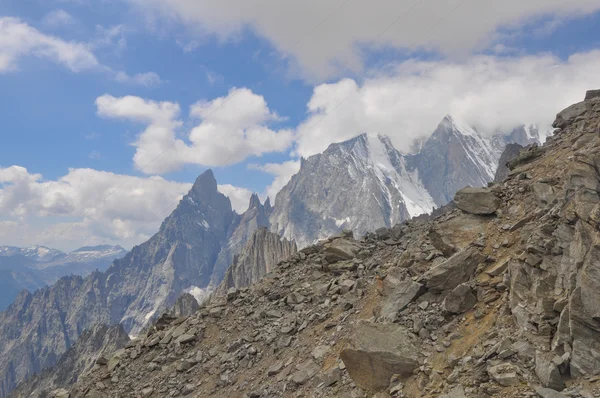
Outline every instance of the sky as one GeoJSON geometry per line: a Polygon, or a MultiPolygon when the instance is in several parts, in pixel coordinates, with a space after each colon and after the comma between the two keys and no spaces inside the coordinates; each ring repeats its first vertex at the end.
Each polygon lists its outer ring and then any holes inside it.
{"type": "Polygon", "coordinates": [[[600,34],[600,0],[372,0],[307,0],[303,2],[280,0],[2,0],[0,8],[0,245],[44,245],[64,250],[99,244],[120,244],[127,248],[149,239],[201,172],[212,168],[223,193],[229,196],[236,211],[243,212],[253,191],[272,199],[299,168],[299,159],[322,152],[330,143],[343,141],[364,132],[388,134],[399,151],[408,151],[414,139],[427,137],[447,113],[485,132],[507,131],[526,122],[548,127],[558,111],[583,99],[586,90],[600,88],[600,34]]]}

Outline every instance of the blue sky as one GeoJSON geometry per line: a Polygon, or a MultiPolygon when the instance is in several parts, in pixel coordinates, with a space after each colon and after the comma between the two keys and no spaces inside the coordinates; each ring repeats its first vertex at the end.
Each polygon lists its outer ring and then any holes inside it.
{"type": "Polygon", "coordinates": [[[366,131],[389,134],[397,148],[407,151],[414,138],[427,136],[447,112],[485,131],[507,130],[521,122],[548,126],[556,111],[582,98],[585,90],[600,87],[600,34],[600,0],[507,2],[500,8],[497,3],[450,0],[399,1],[380,0],[367,4],[358,0],[290,2],[283,1],[102,0],[6,0],[0,3],[0,92],[3,98],[0,110],[0,244],[29,245],[47,243],[65,250],[96,243],[136,244],[149,237],[198,174],[210,167],[238,211],[242,211],[251,191],[273,196],[297,169],[299,156],[309,156],[325,149],[327,145],[366,131]],[[103,200],[118,187],[118,192],[103,200]]]}

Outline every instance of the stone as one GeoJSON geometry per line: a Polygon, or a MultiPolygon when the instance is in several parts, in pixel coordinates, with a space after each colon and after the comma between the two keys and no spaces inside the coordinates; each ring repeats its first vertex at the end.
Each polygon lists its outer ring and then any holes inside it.
{"type": "Polygon", "coordinates": [[[585,97],[585,101],[587,101],[596,98],[600,98],[600,89],[596,89],[598,90],[588,90],[586,93],[585,97]]]}
{"type": "Polygon", "coordinates": [[[558,128],[564,128],[571,124],[575,119],[587,112],[588,107],[585,101],[571,105],[556,115],[556,118],[551,127],[558,128]]]}
{"type": "Polygon", "coordinates": [[[329,352],[330,348],[329,346],[321,345],[319,345],[312,350],[311,354],[313,358],[318,360],[321,359],[329,352]]]}
{"type": "Polygon", "coordinates": [[[445,298],[442,305],[444,310],[450,313],[456,314],[460,314],[465,312],[469,310],[474,307],[477,302],[477,298],[473,293],[469,285],[467,284],[461,284],[452,290],[445,298]]]}
{"type": "Polygon", "coordinates": [[[329,387],[339,382],[341,379],[342,374],[340,369],[338,367],[334,367],[334,368],[325,373],[318,376],[317,386],[329,387]]]}
{"type": "Polygon", "coordinates": [[[448,291],[469,280],[474,274],[479,264],[485,260],[485,258],[476,247],[467,247],[445,261],[427,271],[423,276],[423,280],[427,288],[435,292],[448,291]]]}
{"type": "Polygon", "coordinates": [[[270,367],[269,366],[268,373],[267,371],[268,376],[273,376],[279,373],[282,369],[284,365],[282,361],[279,361],[275,363],[270,367]]]}
{"type": "Polygon", "coordinates": [[[460,190],[455,194],[454,201],[457,207],[467,213],[478,215],[490,215],[495,213],[499,209],[501,202],[499,198],[493,193],[491,189],[466,187],[460,190]]]}
{"type": "Polygon", "coordinates": [[[343,350],[340,355],[351,378],[360,388],[370,390],[379,390],[388,387],[391,377],[396,374],[408,378],[419,365],[420,352],[418,342],[415,336],[403,327],[396,324],[388,324],[359,322],[356,326],[348,347],[343,350]]]}
{"type": "Polygon", "coordinates": [[[424,287],[411,279],[399,280],[393,276],[389,275],[383,280],[384,290],[383,288],[384,297],[382,301],[380,314],[381,318],[390,321],[394,321],[400,311],[401,311],[413,301],[425,292],[424,287]]]}
{"type": "Polygon", "coordinates": [[[340,261],[353,259],[361,248],[359,244],[353,241],[345,239],[335,239],[329,244],[325,247],[323,252],[326,260],[330,263],[334,263],[340,261]]]}
{"type": "Polygon", "coordinates": [[[552,360],[554,353],[545,353],[538,351],[535,356],[536,363],[535,372],[539,379],[543,387],[550,388],[559,391],[563,390],[566,386],[564,381],[556,364],[552,360]]]}
{"type": "Polygon", "coordinates": [[[504,363],[494,366],[488,367],[487,372],[491,379],[492,379],[502,386],[507,387],[517,385],[520,383],[518,375],[519,368],[509,363],[504,363]]]}
{"type": "Polygon", "coordinates": [[[197,339],[196,338],[194,335],[190,334],[184,334],[180,336],[175,340],[176,345],[177,344],[184,344],[189,343],[197,339]]]}
{"type": "Polygon", "coordinates": [[[539,397],[544,398],[568,398],[567,395],[561,393],[552,389],[548,388],[540,387],[536,387],[535,391],[539,397]]]}
{"type": "Polygon", "coordinates": [[[103,355],[102,355],[96,359],[96,364],[102,366],[103,366],[107,365],[109,360],[103,355]]]}
{"type": "Polygon", "coordinates": [[[320,367],[311,360],[308,360],[298,366],[298,371],[291,376],[291,380],[295,383],[299,385],[304,384],[315,376],[319,371],[320,367]]]}
{"type": "Polygon", "coordinates": [[[150,397],[154,391],[155,390],[151,387],[147,387],[149,388],[142,389],[141,394],[142,397],[150,397]]]}
{"type": "Polygon", "coordinates": [[[502,274],[508,269],[509,262],[508,260],[506,261],[501,261],[497,262],[485,270],[486,273],[492,277],[501,275],[502,274]]]}
{"type": "Polygon", "coordinates": [[[458,385],[460,386],[455,387],[448,392],[448,393],[441,396],[439,397],[442,398],[467,398],[465,391],[462,385],[458,385]]]}

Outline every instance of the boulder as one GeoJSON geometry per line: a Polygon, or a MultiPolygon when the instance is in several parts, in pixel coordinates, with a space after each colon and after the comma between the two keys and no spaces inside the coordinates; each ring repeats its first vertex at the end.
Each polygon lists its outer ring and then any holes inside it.
{"type": "Polygon", "coordinates": [[[473,293],[470,286],[465,283],[463,283],[452,290],[445,298],[443,302],[443,306],[444,310],[450,313],[456,314],[460,314],[465,312],[469,310],[474,307],[477,302],[477,298],[473,293]]]}
{"type": "Polygon", "coordinates": [[[382,301],[380,315],[383,319],[390,321],[394,321],[399,312],[403,310],[409,304],[425,292],[425,288],[420,284],[410,279],[399,280],[393,275],[388,275],[383,282],[384,287],[383,290],[384,298],[382,301]]]}
{"type": "Polygon", "coordinates": [[[458,208],[467,213],[479,215],[490,215],[495,213],[501,205],[501,201],[490,189],[484,188],[477,188],[467,187],[460,190],[455,194],[454,201],[458,208]]]}
{"type": "Polygon", "coordinates": [[[461,284],[468,281],[474,274],[479,263],[483,262],[485,258],[476,247],[467,247],[445,261],[427,271],[423,276],[423,281],[428,289],[439,292],[452,290],[461,284]]]}
{"type": "Polygon", "coordinates": [[[326,246],[323,252],[326,260],[330,263],[334,263],[340,261],[353,259],[362,247],[359,244],[353,241],[346,239],[335,239],[330,243],[326,246]]]}
{"type": "Polygon", "coordinates": [[[588,107],[585,101],[583,101],[572,105],[557,114],[556,118],[551,127],[558,128],[564,128],[571,124],[575,120],[580,116],[584,114],[588,109],[588,107]]]}
{"type": "Polygon", "coordinates": [[[417,338],[403,327],[397,324],[387,324],[360,322],[355,329],[348,347],[341,352],[341,357],[351,378],[362,389],[377,391],[388,387],[392,376],[409,377],[419,365],[420,352],[417,338]]]}
{"type": "Polygon", "coordinates": [[[549,353],[543,353],[538,351],[536,354],[536,362],[535,371],[543,387],[550,388],[561,392],[566,386],[557,366],[552,360],[555,354],[549,353]]]}
{"type": "Polygon", "coordinates": [[[546,398],[567,398],[567,396],[563,394],[552,389],[540,387],[539,387],[535,389],[535,391],[539,397],[546,398]]]}
{"type": "Polygon", "coordinates": [[[600,89],[596,89],[598,90],[589,90],[586,92],[585,101],[590,100],[594,98],[600,98],[600,89]]]}
{"type": "Polygon", "coordinates": [[[464,389],[462,385],[459,385],[451,390],[446,394],[443,395],[439,398],[467,398],[464,389]]]}
{"type": "Polygon", "coordinates": [[[518,367],[509,363],[503,363],[498,365],[492,366],[487,369],[488,374],[490,377],[492,379],[502,386],[507,387],[517,385],[520,383],[518,375],[519,371],[518,367]]]}

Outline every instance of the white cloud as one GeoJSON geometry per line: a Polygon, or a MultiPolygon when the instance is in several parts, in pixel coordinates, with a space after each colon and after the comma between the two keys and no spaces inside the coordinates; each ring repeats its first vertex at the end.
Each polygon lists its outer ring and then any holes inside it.
{"type": "Polygon", "coordinates": [[[237,39],[247,28],[271,42],[273,46],[307,77],[321,79],[337,75],[347,70],[361,71],[365,54],[362,50],[366,45],[372,48],[422,49],[431,50],[446,54],[464,54],[473,49],[488,47],[504,36],[497,31],[521,33],[523,25],[539,23],[540,19],[548,17],[557,21],[573,18],[600,10],[600,2],[596,0],[507,0],[503,1],[489,0],[472,1],[456,0],[432,0],[418,3],[413,0],[383,0],[342,2],[338,0],[283,1],[279,0],[226,0],[217,2],[210,0],[127,0],[151,15],[154,21],[159,20],[182,23],[199,36],[215,35],[220,40],[237,39]]]}
{"type": "Polygon", "coordinates": [[[51,28],[58,28],[67,26],[75,24],[77,21],[73,16],[66,11],[62,9],[56,9],[46,14],[42,20],[43,24],[51,28]]]}
{"type": "Polygon", "coordinates": [[[95,55],[82,43],[65,41],[59,38],[50,35],[46,35],[16,18],[8,17],[0,17],[0,73],[16,69],[18,66],[17,62],[21,57],[30,56],[48,59],[64,66],[74,72],[99,68],[100,65],[95,55]]]}
{"type": "MultiPolygon", "coordinates": [[[[193,184],[168,181],[160,177],[141,178],[88,169],[72,169],[65,175],[53,181],[44,180],[42,175],[29,173],[27,169],[19,166],[13,166],[0,169],[0,234],[3,244],[22,246],[46,244],[66,251],[86,245],[103,244],[122,244],[127,240],[127,246],[138,244],[146,240],[157,231],[162,221],[176,206],[181,197],[188,192],[193,184]]],[[[228,185],[220,185],[219,190],[229,196],[238,211],[246,210],[249,198],[249,190],[228,185]]]]}
{"type": "Polygon", "coordinates": [[[176,130],[182,126],[179,104],[169,102],[157,102],[131,96],[117,98],[109,95],[103,95],[96,100],[98,114],[104,117],[127,119],[139,122],[147,126],[133,144],[137,148],[134,157],[135,166],[145,173],[163,173],[179,169],[186,164],[195,164],[207,166],[225,166],[240,162],[251,156],[260,156],[265,153],[282,151],[290,146],[293,136],[290,130],[274,130],[267,126],[280,118],[269,109],[264,98],[245,88],[234,89],[225,97],[221,97],[209,102],[199,102],[191,106],[190,113],[191,119],[201,119],[198,123],[188,134],[189,144],[176,137],[176,130]]]}
{"type": "MultiPolygon", "coordinates": [[[[124,29],[122,25],[110,28],[99,28],[100,38],[90,43],[84,43],[72,41],[67,41],[55,36],[45,34],[17,18],[9,17],[0,17],[0,73],[18,70],[18,61],[22,58],[31,56],[52,61],[59,64],[76,73],[91,70],[103,72],[120,82],[131,83],[152,87],[159,85],[161,81],[160,77],[154,72],[139,73],[132,76],[123,71],[116,71],[109,67],[101,64],[92,50],[97,47],[111,45],[122,50],[126,46],[123,34],[124,29]]],[[[47,15],[45,19],[45,24],[55,24],[65,22],[69,14],[58,12],[47,15]]]]}
{"type": "Polygon", "coordinates": [[[238,187],[228,184],[223,184],[218,186],[218,190],[225,195],[228,196],[231,201],[233,209],[239,214],[244,213],[248,209],[250,198],[252,194],[252,191],[246,188],[238,187]]]}
{"type": "Polygon", "coordinates": [[[535,123],[543,127],[549,127],[556,113],[569,105],[582,100],[586,90],[600,86],[600,51],[575,54],[565,61],[549,55],[514,57],[475,56],[463,62],[440,61],[430,62],[411,60],[390,68],[387,73],[374,75],[360,85],[348,78],[332,84],[323,84],[316,87],[308,104],[309,116],[296,130],[296,153],[304,157],[323,151],[330,143],[343,141],[364,132],[375,132],[389,135],[397,149],[408,151],[414,139],[430,135],[446,113],[450,114],[486,132],[505,131],[523,123],[535,123]]]}
{"type": "Polygon", "coordinates": [[[130,76],[124,72],[116,72],[115,78],[118,82],[127,83],[132,83],[140,85],[147,87],[155,87],[161,84],[161,80],[158,74],[152,72],[140,73],[130,76]]]}
{"type": "Polygon", "coordinates": [[[274,205],[275,202],[276,194],[288,183],[292,176],[300,170],[300,161],[291,160],[279,164],[275,163],[268,163],[263,165],[251,164],[248,167],[255,170],[260,170],[270,174],[275,177],[272,183],[267,187],[263,196],[268,196],[274,205]]]}

